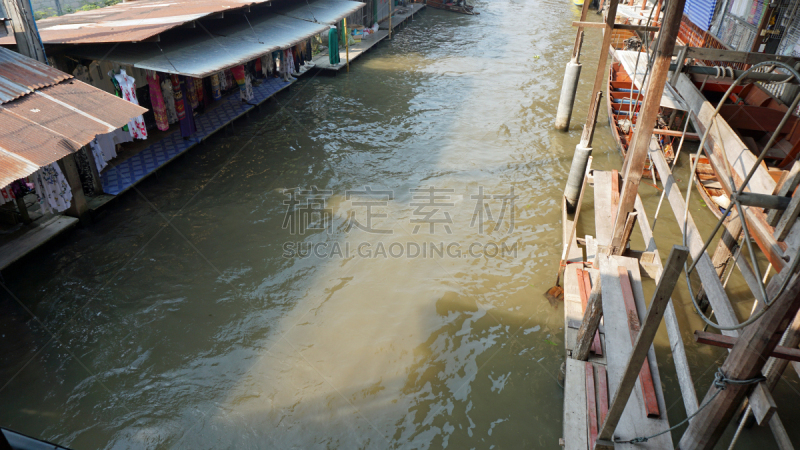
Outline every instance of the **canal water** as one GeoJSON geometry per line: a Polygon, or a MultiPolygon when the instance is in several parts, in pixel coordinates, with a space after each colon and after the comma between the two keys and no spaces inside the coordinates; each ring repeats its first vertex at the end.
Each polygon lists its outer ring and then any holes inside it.
{"type": "MultiPolygon", "coordinates": [[[[235,135],[218,134],[103,210],[95,224],[74,232],[6,272],[2,301],[0,425],[79,449],[198,448],[240,448],[489,449],[556,448],[562,433],[563,305],[551,306],[541,294],[555,282],[561,244],[560,197],[586,110],[600,42],[596,30],[587,31],[584,71],[571,132],[564,134],[551,130],[563,70],[572,46],[579,11],[565,0],[478,2],[479,17],[430,10],[422,13],[407,27],[354,63],[349,74],[307,76],[259,113],[236,124],[235,135]]],[[[682,290],[675,296],[699,393],[704,394],[725,351],[692,345],[691,331],[702,327],[682,290]]],[[[656,342],[673,424],[685,418],[663,329],[656,342]]],[[[609,169],[621,166],[602,111],[595,140],[594,167],[609,169]]],[[[678,240],[678,230],[667,207],[656,233],[662,248],[678,240]]],[[[770,447],[769,432],[759,429],[745,435],[740,448],[770,447]]],[[[781,384],[779,401],[796,405],[797,378],[781,384]]],[[[659,192],[644,185],[641,192],[652,215],[659,192]]],[[[696,201],[692,208],[699,224],[711,224],[712,216],[696,201]]],[[[799,423],[797,413],[785,408],[784,423],[799,423]]],[[[740,313],[751,304],[742,298],[740,313]]]]}

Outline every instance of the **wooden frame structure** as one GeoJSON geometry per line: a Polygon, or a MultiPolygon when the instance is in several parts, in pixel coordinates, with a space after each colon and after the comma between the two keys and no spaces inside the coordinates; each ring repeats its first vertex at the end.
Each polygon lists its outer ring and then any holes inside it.
{"type": "MultiPolygon", "coordinates": [[[[754,53],[675,46],[685,0],[675,0],[667,3],[645,97],[637,123],[654,123],[667,79],[686,103],[698,137],[707,135],[703,143],[711,164],[720,176],[722,188],[730,197],[754,169],[735,211],[743,217],[747,230],[776,272],[766,287],[767,299],[760,292],[760,281],[744,258],[735,264],[756,300],[757,323],[741,325],[705,243],[711,230],[701,231],[696,225],[670,167],[654,139],[652,127],[637,127],[621,171],[600,171],[587,168],[574,217],[568,216],[564,199],[562,262],[567,265],[564,280],[566,366],[564,408],[564,445],[567,450],[613,448],[713,449],[726,427],[745,403],[761,425],[769,425],[780,449],[793,448],[770,393],[790,362],[800,375],[800,275],[795,260],[800,258],[800,191],[786,187],[785,179],[777,183],[731,128],[682,71],[693,69],[683,64],[686,58],[753,64],[765,61],[797,62],[792,58],[754,53]],[[670,297],[677,282],[683,282],[687,259],[692,262],[722,334],[697,333],[699,341],[731,349],[714,384],[699,402],[692,378],[675,309],[670,297]],[[663,265],[638,188],[648,156],[662,181],[664,194],[684,235],[686,247],[674,247],[663,265]],[[665,324],[689,426],[677,442],[673,442],[652,341],[662,319],[665,324]],[[590,186],[594,187],[595,234],[582,239],[585,249],[580,249],[576,232],[585,191],[590,186]],[[649,305],[644,299],[642,274],[658,281],[649,305]],[[628,246],[635,222],[646,247],[635,251],[628,246]],[[764,312],[758,312],[768,299],[772,301],[764,312]]],[[[604,23],[574,22],[580,40],[585,28],[603,28],[604,36],[592,97],[596,103],[601,97],[611,33],[615,28],[651,32],[651,24],[621,26],[614,21],[619,0],[610,0],[604,23]]],[[[590,148],[595,126],[597,105],[591,105],[580,144],[590,148]]],[[[726,231],[739,234],[732,225],[726,231]]],[[[736,238],[724,245],[736,246],[736,238]]]]}

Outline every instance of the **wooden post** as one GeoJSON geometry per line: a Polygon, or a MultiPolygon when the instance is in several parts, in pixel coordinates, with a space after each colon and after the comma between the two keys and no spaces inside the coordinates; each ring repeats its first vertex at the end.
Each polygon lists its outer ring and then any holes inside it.
{"type": "Polygon", "coordinates": [[[656,121],[664,88],[666,83],[672,56],[686,0],[673,0],[668,3],[660,33],[659,44],[649,79],[646,96],[637,121],[640,126],[636,127],[631,145],[628,150],[624,181],[620,201],[620,205],[614,225],[611,244],[608,250],[608,254],[617,254],[618,250],[627,243],[622,242],[624,226],[628,216],[633,210],[635,201],[647,156],[652,136],[653,126],[656,121]]]}
{"type": "Polygon", "coordinates": [[[73,196],[70,207],[65,212],[66,215],[79,218],[82,223],[86,223],[89,221],[88,208],[82,185],[75,160],[73,155],[69,155],[58,161],[60,167],[71,188],[73,196]]]}
{"type": "Polygon", "coordinates": [[[653,341],[675,286],[680,276],[682,268],[689,254],[689,248],[678,246],[674,246],[669,255],[663,272],[649,307],[640,332],[637,337],[618,389],[615,393],[606,417],[598,437],[598,446],[601,440],[608,442],[612,440],[614,431],[623,413],[628,400],[653,341]]]}
{"type": "MultiPolygon", "coordinates": [[[[603,87],[607,80],[606,64],[612,39],[612,34],[619,0],[610,0],[609,2],[603,37],[603,41],[601,45],[598,67],[595,78],[591,97],[593,100],[581,138],[581,146],[585,148],[591,148],[596,123],[597,113],[602,95],[603,87]]],[[[648,90],[648,97],[651,95],[648,90]]]]}
{"type": "Polygon", "coordinates": [[[19,53],[46,64],[47,60],[41,40],[35,23],[34,14],[29,0],[2,0],[5,10],[12,22],[12,25],[19,53]]]}
{"type": "Polygon", "coordinates": [[[21,217],[24,224],[29,224],[33,221],[30,218],[23,196],[15,196],[15,201],[21,217]]]}
{"type": "Polygon", "coordinates": [[[762,34],[766,27],[774,9],[771,5],[774,4],[771,2],[765,2],[764,6],[765,10],[760,21],[759,22],[750,51],[753,52],[759,52],[761,44],[764,42],[764,37],[762,34]]]}
{"type": "Polygon", "coordinates": [[[392,38],[392,34],[393,30],[392,26],[393,4],[393,0],[388,0],[389,2],[389,30],[388,39],[391,40],[392,38]]]}
{"type": "Polygon", "coordinates": [[[88,145],[83,147],[81,151],[85,154],[89,162],[90,169],[92,176],[92,180],[93,188],[95,195],[99,195],[104,193],[102,184],[99,172],[97,168],[95,157],[90,147],[88,145]]]}
{"type": "Polygon", "coordinates": [[[600,320],[602,317],[602,301],[601,278],[598,274],[595,280],[580,327],[579,327],[575,346],[572,353],[572,358],[578,360],[584,361],[588,360],[589,353],[592,345],[595,333],[598,331],[600,320]]]}
{"type": "MultiPolygon", "coordinates": [[[[784,331],[795,317],[800,307],[800,275],[787,273],[772,278],[767,290],[769,297],[775,296],[785,275],[792,278],[782,293],[780,293],[757,323],[745,328],[720,369],[727,378],[735,380],[748,380],[761,376],[762,369],[769,356],[777,346],[784,331]]],[[[712,384],[703,402],[709,404],[694,417],[680,440],[679,448],[683,450],[713,449],[740,404],[751,387],[747,385],[727,384],[726,389],[719,391],[712,384]]]]}
{"type": "Polygon", "coordinates": [[[347,18],[344,18],[343,21],[345,37],[346,51],[346,61],[347,73],[349,73],[349,40],[350,36],[348,31],[347,22],[347,18]]]}

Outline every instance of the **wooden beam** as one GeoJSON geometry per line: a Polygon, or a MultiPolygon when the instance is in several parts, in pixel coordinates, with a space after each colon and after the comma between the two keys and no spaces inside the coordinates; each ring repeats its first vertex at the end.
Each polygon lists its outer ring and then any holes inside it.
{"type": "Polygon", "coordinates": [[[605,366],[598,365],[597,369],[598,389],[598,401],[599,423],[601,424],[604,422],[608,412],[608,391],[607,372],[605,366]]]}
{"type": "MultiPolygon", "coordinates": [[[[676,130],[654,129],[652,134],[658,135],[676,137],[680,137],[684,134],[680,131],[676,130]]],[[[685,134],[685,139],[690,140],[700,140],[700,136],[697,133],[687,132],[685,134]]]]}
{"type": "MultiPolygon", "coordinates": [[[[795,161],[791,168],[785,175],[779,183],[774,192],[775,195],[788,196],[794,191],[800,181],[800,161],[795,161]]],[[[766,211],[767,215],[767,223],[771,226],[776,226],[782,214],[782,211],[774,210],[766,211]]]]}
{"type": "MultiPolygon", "coordinates": [[[[686,53],[686,57],[700,60],[717,61],[721,61],[753,65],[761,62],[770,61],[780,61],[792,66],[800,62],[799,58],[788,56],[762,53],[727,50],[712,48],[687,47],[686,53]]],[[[677,56],[684,47],[682,46],[676,46],[672,55],[677,56]]]]}
{"type": "Polygon", "coordinates": [[[776,441],[779,450],[794,450],[794,448],[786,430],[781,421],[776,410],[769,422],[770,428],[776,441]]]}
{"type": "MultiPolygon", "coordinates": [[[[668,334],[672,356],[687,416],[693,414],[698,408],[698,401],[686,353],[682,335],[673,303],[671,300],[667,307],[664,318],[668,334]]],[[[635,207],[640,216],[638,223],[647,249],[654,253],[653,263],[656,267],[653,279],[659,279],[663,272],[663,268],[660,257],[641,198],[637,195],[635,207]]]]}
{"type": "MultiPolygon", "coordinates": [[[[577,272],[579,288],[583,310],[584,314],[586,309],[592,288],[591,283],[591,278],[589,272],[580,268],[576,268],[577,272]]],[[[602,355],[602,348],[599,333],[599,329],[595,334],[590,351],[598,355],[602,355]]]]}
{"type": "Polygon", "coordinates": [[[620,204],[612,234],[612,242],[609,248],[609,254],[618,254],[620,248],[624,248],[627,243],[622,241],[625,222],[629,214],[633,212],[635,200],[647,157],[653,130],[660,108],[660,102],[665,87],[671,61],[671,57],[680,26],[686,0],[673,0],[668,3],[651,71],[647,88],[647,95],[640,110],[637,122],[640,126],[636,127],[633,138],[626,157],[624,181],[620,198],[620,204]]]}
{"type": "MultiPolygon", "coordinates": [[[[618,267],[623,302],[624,302],[632,345],[635,342],[641,328],[629,276],[626,267],[618,267]]],[[[645,355],[645,360],[640,369],[639,376],[640,385],[642,392],[646,414],[650,418],[659,418],[660,414],[651,372],[650,365],[647,360],[647,355],[645,355]]]]}
{"type": "MultiPolygon", "coordinates": [[[[800,275],[787,273],[783,276],[773,277],[767,289],[768,296],[775,298],[769,309],[763,314],[756,325],[744,328],[740,337],[723,364],[719,371],[728,378],[734,380],[749,380],[760,376],[765,363],[778,344],[784,331],[800,309],[800,275]],[[792,277],[785,289],[781,293],[777,292],[784,276],[792,277]]],[[[703,402],[709,405],[699,411],[689,424],[681,439],[679,446],[682,450],[713,449],[751,386],[728,383],[722,391],[712,385],[709,389],[703,402]]]]}
{"type": "Polygon", "coordinates": [[[756,420],[759,425],[766,425],[770,420],[777,409],[777,407],[773,398],[769,391],[765,386],[765,383],[762,382],[757,384],[749,398],[751,402],[749,402],[756,420]]]}
{"type": "MultiPolygon", "coordinates": [[[[695,341],[699,343],[725,348],[732,349],[737,341],[736,337],[727,336],[701,331],[695,331],[695,341]]],[[[791,348],[783,346],[777,346],[769,356],[790,361],[800,361],[800,349],[796,348],[791,348]]]]}
{"type": "MultiPolygon", "coordinates": [[[[713,265],[710,258],[706,252],[700,253],[704,243],[704,238],[698,230],[693,220],[691,213],[687,213],[686,241],[692,252],[693,259],[700,259],[695,268],[700,278],[709,302],[714,310],[718,322],[724,326],[733,326],[739,323],[736,315],[713,265]]],[[[656,167],[663,184],[665,194],[673,210],[674,215],[681,221],[684,215],[686,204],[662,152],[651,152],[650,156],[656,167]]],[[[739,334],[735,331],[723,331],[723,334],[734,336],[739,334]]],[[[683,234],[684,228],[683,224],[679,222],[678,226],[683,234]]]]}
{"type": "MultiPolygon", "coordinates": [[[[619,30],[641,31],[646,32],[655,32],[659,31],[659,27],[653,26],[634,25],[628,24],[615,24],[613,28],[619,30]]],[[[605,28],[605,23],[601,22],[593,22],[577,21],[573,21],[572,24],[573,27],[591,28],[605,28]]]]}
{"type": "Polygon", "coordinates": [[[682,268],[690,251],[684,247],[674,246],[668,257],[664,272],[658,283],[642,327],[636,339],[619,387],[615,393],[609,411],[598,436],[599,440],[612,441],[614,431],[621,417],[640,371],[657,331],[676,283],[680,276],[682,268]]]}
{"type": "Polygon", "coordinates": [[[588,360],[590,349],[592,345],[594,334],[597,332],[602,314],[602,301],[601,296],[602,294],[600,276],[598,275],[593,285],[581,325],[578,331],[575,347],[573,350],[572,357],[577,360],[584,361],[588,360]]]}

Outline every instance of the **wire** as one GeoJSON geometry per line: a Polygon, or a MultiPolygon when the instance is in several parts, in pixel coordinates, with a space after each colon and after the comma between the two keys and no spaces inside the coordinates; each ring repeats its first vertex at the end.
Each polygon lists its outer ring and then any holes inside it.
{"type": "Polygon", "coordinates": [[[633,444],[640,443],[644,443],[654,438],[672,431],[688,422],[712,402],[726,388],[728,384],[745,385],[758,383],[767,379],[763,376],[761,376],[745,380],[736,380],[727,378],[720,367],[715,374],[715,378],[713,385],[717,390],[713,395],[692,414],[679,423],[668,429],[652,435],[644,437],[638,437],[628,440],[614,440],[615,443],[629,443],[633,444]]]}

